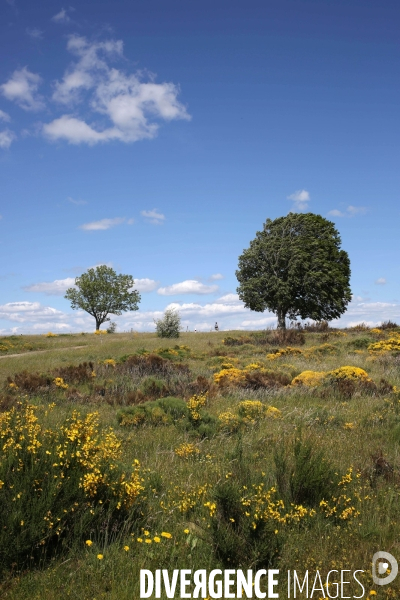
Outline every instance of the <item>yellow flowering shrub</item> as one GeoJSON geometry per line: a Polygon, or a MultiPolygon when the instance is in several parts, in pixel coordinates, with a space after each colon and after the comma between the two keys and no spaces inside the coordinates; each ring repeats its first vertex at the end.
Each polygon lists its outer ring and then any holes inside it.
{"type": "Polygon", "coordinates": [[[326,372],[308,371],[303,371],[303,372],[292,380],[292,386],[299,386],[314,387],[320,385],[326,377],[326,372]]]}
{"type": "Polygon", "coordinates": [[[96,335],[102,335],[107,334],[107,330],[99,330],[101,329],[97,330],[93,333],[96,335]]]}
{"type": "Polygon", "coordinates": [[[242,421],[238,415],[230,411],[226,411],[218,415],[219,425],[220,430],[224,431],[228,433],[234,433],[239,430],[242,421]]]}
{"type": "Polygon", "coordinates": [[[393,336],[388,339],[373,343],[368,346],[368,351],[372,354],[381,354],[395,351],[398,352],[400,351],[400,336],[393,336]]]}
{"type": "Polygon", "coordinates": [[[255,400],[245,400],[240,402],[238,408],[238,414],[246,421],[250,422],[254,422],[260,419],[265,415],[266,409],[265,405],[261,401],[255,400]]]}
{"type": "Polygon", "coordinates": [[[193,395],[187,402],[187,407],[189,410],[189,417],[191,421],[199,421],[201,417],[199,410],[205,406],[207,402],[208,396],[207,392],[203,394],[193,395]]]}
{"type": "Polygon", "coordinates": [[[121,443],[111,429],[101,430],[97,412],[82,416],[76,411],[62,423],[48,429],[44,423],[46,412],[30,404],[21,404],[17,407],[0,414],[0,479],[3,483],[0,487],[0,503],[3,509],[0,513],[0,553],[2,560],[0,571],[15,562],[19,565],[38,556],[38,549],[49,544],[49,548],[55,547],[54,540],[72,538],[75,531],[90,533],[95,524],[110,517],[125,519],[144,489],[142,471],[137,460],[127,473],[121,465],[122,452],[121,443]]]}
{"type": "Polygon", "coordinates": [[[115,367],[116,365],[116,361],[113,359],[107,359],[103,361],[103,364],[108,367],[109,366],[115,367]]]}
{"type": "Polygon", "coordinates": [[[66,389],[69,387],[67,383],[64,382],[63,378],[59,377],[56,377],[53,382],[58,388],[66,389]]]}
{"type": "Polygon", "coordinates": [[[271,353],[267,354],[267,359],[271,360],[275,360],[284,356],[298,355],[302,355],[302,351],[300,349],[288,346],[288,347],[281,349],[279,349],[279,351],[275,353],[271,353]]]}
{"type": "Polygon", "coordinates": [[[271,418],[280,418],[283,416],[282,415],[281,411],[277,408],[272,406],[268,406],[266,412],[265,411],[265,416],[271,418]]]}
{"type": "Polygon", "coordinates": [[[58,334],[55,334],[51,332],[47,332],[49,333],[45,334],[46,337],[58,337],[58,334]]]}
{"type": "Polygon", "coordinates": [[[294,387],[299,386],[316,387],[325,383],[330,383],[340,384],[348,382],[353,385],[358,384],[365,384],[374,385],[372,380],[364,370],[358,367],[349,366],[345,366],[328,372],[304,371],[294,378],[291,385],[294,387]]]}
{"type": "Polygon", "coordinates": [[[227,369],[223,369],[219,372],[214,374],[214,382],[220,386],[229,385],[233,385],[241,383],[245,380],[245,374],[244,370],[236,368],[229,368],[227,369]]]}
{"type": "Polygon", "coordinates": [[[183,443],[174,450],[175,454],[180,457],[186,459],[193,458],[199,455],[200,454],[200,450],[199,449],[195,444],[191,443],[183,443]]]}
{"type": "Polygon", "coordinates": [[[369,377],[366,371],[358,367],[348,366],[344,366],[326,373],[330,378],[337,381],[344,380],[349,380],[355,383],[369,382],[373,381],[369,377]]]}

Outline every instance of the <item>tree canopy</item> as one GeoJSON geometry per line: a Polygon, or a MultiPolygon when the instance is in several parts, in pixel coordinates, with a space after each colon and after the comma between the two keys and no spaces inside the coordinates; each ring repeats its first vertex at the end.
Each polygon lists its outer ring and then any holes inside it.
{"type": "Polygon", "coordinates": [[[240,298],[249,309],[259,312],[270,310],[278,316],[278,328],[285,328],[285,317],[330,321],[344,313],[351,298],[350,281],[350,262],[347,252],[340,249],[341,239],[333,223],[319,215],[311,213],[290,213],[286,216],[273,220],[267,219],[262,230],[256,233],[255,239],[250,242],[250,247],[244,250],[239,259],[239,265],[236,275],[240,285],[237,289],[240,298]]]}
{"type": "Polygon", "coordinates": [[[112,268],[102,265],[97,267],[88,269],[88,271],[75,279],[75,284],[76,288],[70,288],[66,290],[65,298],[71,301],[71,305],[72,309],[81,309],[93,316],[96,322],[96,330],[99,330],[102,323],[110,320],[108,314],[119,315],[123,312],[138,310],[138,304],[140,301],[140,295],[137,290],[133,290],[134,281],[131,275],[117,274],[112,268]]]}

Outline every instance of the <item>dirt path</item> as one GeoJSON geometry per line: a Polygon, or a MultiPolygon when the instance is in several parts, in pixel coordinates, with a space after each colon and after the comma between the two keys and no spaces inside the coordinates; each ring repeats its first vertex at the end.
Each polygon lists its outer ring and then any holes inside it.
{"type": "Polygon", "coordinates": [[[83,348],[87,348],[89,346],[85,345],[81,345],[81,346],[70,347],[58,348],[43,350],[30,351],[16,354],[8,354],[0,356],[0,359],[7,358],[19,357],[24,356],[38,354],[38,353],[53,352],[56,350],[70,350],[83,348]]]}

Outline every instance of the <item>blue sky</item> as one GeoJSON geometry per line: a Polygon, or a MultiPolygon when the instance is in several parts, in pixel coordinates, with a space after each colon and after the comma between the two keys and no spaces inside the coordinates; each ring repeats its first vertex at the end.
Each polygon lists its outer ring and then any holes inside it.
{"type": "Polygon", "coordinates": [[[399,48],[400,4],[391,0],[229,0],[112,0],[84,0],[74,6],[52,1],[0,0],[0,215],[0,334],[93,331],[93,318],[73,310],[62,296],[77,276],[93,265],[107,264],[134,277],[142,297],[139,311],[116,318],[119,330],[155,331],[153,321],[171,304],[180,311],[184,327],[208,331],[217,320],[222,329],[254,329],[273,325],[277,320],[270,313],[253,313],[243,307],[236,294],[237,258],[266,220],[287,214],[290,210],[315,212],[335,221],[351,261],[353,301],[338,325],[400,319],[398,240],[400,180],[399,164],[399,48]]]}

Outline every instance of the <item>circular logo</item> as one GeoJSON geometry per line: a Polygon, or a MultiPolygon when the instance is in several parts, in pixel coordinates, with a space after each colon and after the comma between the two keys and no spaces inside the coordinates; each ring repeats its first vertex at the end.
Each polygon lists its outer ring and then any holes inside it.
{"type": "Polygon", "coordinates": [[[386,585],[392,582],[396,577],[398,573],[398,565],[397,561],[394,556],[389,553],[383,551],[379,551],[373,555],[372,562],[372,575],[374,583],[378,585],[386,585]],[[377,574],[377,570],[379,575],[386,573],[389,565],[392,571],[385,577],[379,577],[377,574]],[[382,558],[385,562],[377,562],[382,558]]]}

